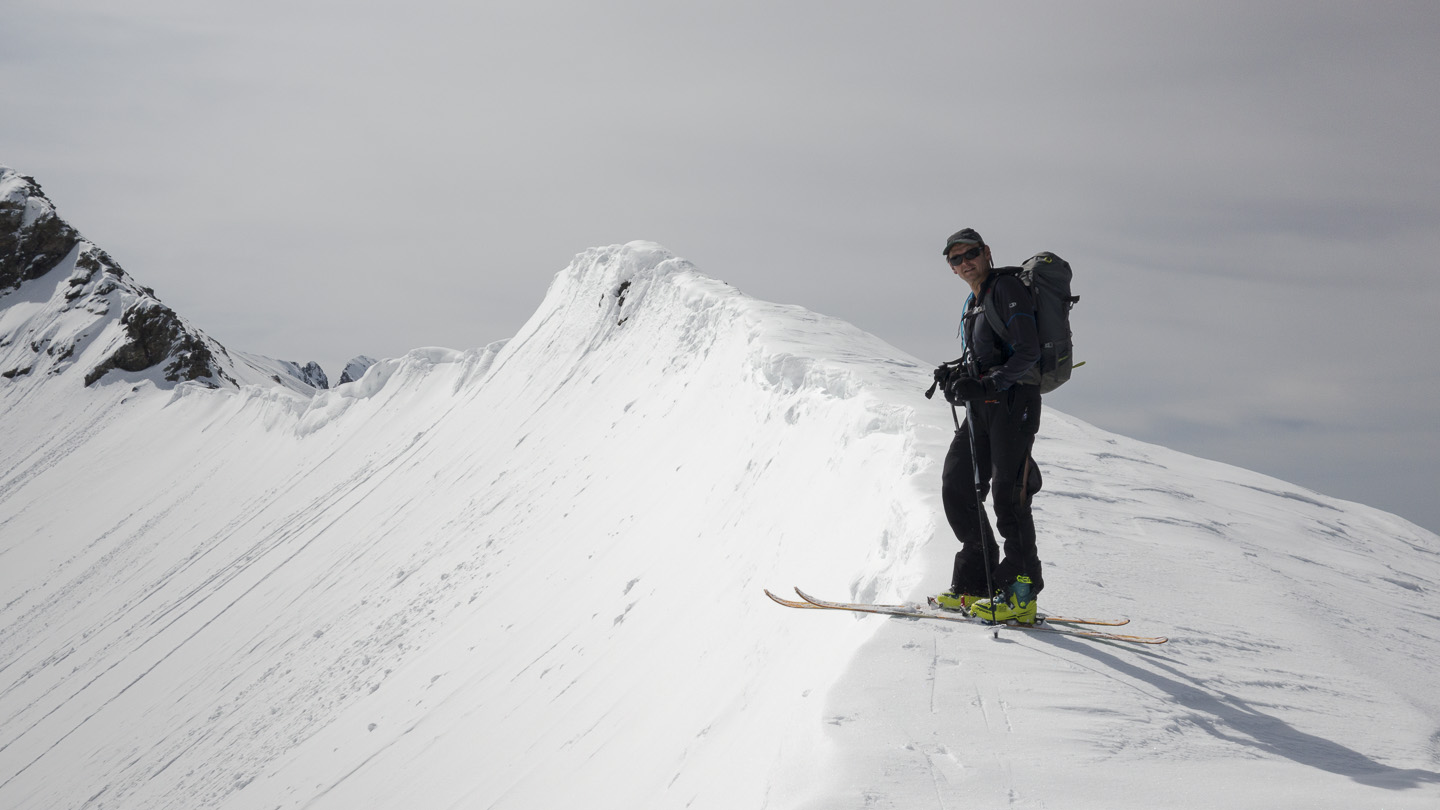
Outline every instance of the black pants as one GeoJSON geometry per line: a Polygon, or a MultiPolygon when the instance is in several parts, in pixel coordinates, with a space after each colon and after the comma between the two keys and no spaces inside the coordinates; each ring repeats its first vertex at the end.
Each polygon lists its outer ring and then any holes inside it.
{"type": "Polygon", "coordinates": [[[1002,561],[987,519],[977,501],[975,477],[971,461],[970,421],[961,424],[946,456],[942,476],[942,499],[948,522],[963,546],[955,559],[951,588],[960,593],[986,595],[985,555],[994,567],[989,578],[996,589],[1004,589],[1020,575],[1029,576],[1037,593],[1043,586],[1030,500],[1041,487],[1041,474],[1030,455],[1039,425],[1041,402],[1038,386],[1016,385],[992,401],[972,403],[971,414],[980,479],[980,498],[992,493],[997,528],[1004,539],[1004,556],[1002,561]]]}

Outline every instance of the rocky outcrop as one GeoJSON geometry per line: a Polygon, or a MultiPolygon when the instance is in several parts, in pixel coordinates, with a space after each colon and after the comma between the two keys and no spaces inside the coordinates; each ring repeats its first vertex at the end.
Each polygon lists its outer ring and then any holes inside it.
{"type": "Polygon", "coordinates": [[[301,387],[307,389],[324,390],[329,387],[327,376],[319,364],[313,361],[302,364],[297,362],[280,360],[237,351],[238,358],[267,373],[273,382],[292,388],[301,387]]]}
{"type": "Polygon", "coordinates": [[[363,355],[354,358],[347,363],[337,385],[341,385],[359,380],[369,368],[375,364],[378,360],[363,355]]]}
{"type": "Polygon", "coordinates": [[[288,371],[282,380],[264,363],[257,364],[230,352],[158,300],[153,290],[139,285],[106,253],[58,216],[54,206],[33,179],[0,165],[0,379],[12,381],[39,375],[63,375],[75,370],[85,386],[98,384],[113,374],[138,375],[162,386],[194,381],[211,387],[233,387],[245,384],[279,384],[301,394],[325,387],[324,372],[314,363],[288,371]]]}
{"type": "Polygon", "coordinates": [[[318,389],[324,390],[329,387],[327,376],[320,365],[313,360],[300,367],[300,372],[301,378],[308,384],[318,389]]]}
{"type": "Polygon", "coordinates": [[[85,374],[85,386],[91,385],[113,369],[135,372],[144,371],[164,363],[164,379],[169,382],[196,380],[222,380],[231,384],[235,382],[220,366],[206,339],[201,335],[191,332],[172,310],[152,299],[140,301],[126,310],[120,318],[127,340],[106,359],[85,374]]]}
{"type": "Polygon", "coordinates": [[[12,171],[0,166],[0,188],[0,293],[18,288],[21,283],[42,277],[59,265],[81,240],[78,232],[54,214],[53,206],[33,178],[17,175],[12,171]],[[7,194],[3,192],[11,185],[17,190],[7,194]]]}

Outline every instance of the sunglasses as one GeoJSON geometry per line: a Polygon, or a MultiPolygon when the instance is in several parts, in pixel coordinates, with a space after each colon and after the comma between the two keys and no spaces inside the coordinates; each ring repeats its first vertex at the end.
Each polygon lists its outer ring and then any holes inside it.
{"type": "Polygon", "coordinates": [[[958,266],[963,263],[974,259],[981,255],[984,247],[978,245],[964,252],[948,256],[947,261],[952,266],[958,266]]]}

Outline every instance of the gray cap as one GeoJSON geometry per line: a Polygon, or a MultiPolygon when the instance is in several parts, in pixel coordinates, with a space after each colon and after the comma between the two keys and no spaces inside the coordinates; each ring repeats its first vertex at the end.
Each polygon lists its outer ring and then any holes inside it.
{"type": "Polygon", "coordinates": [[[985,245],[983,238],[973,228],[964,228],[949,237],[941,255],[948,255],[950,248],[957,244],[985,245]]]}

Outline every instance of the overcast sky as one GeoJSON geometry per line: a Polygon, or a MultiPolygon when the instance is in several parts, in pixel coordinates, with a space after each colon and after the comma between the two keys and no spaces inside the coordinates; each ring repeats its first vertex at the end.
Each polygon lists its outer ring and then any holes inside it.
{"type": "Polygon", "coordinates": [[[1440,530],[1437,340],[1440,305],[1440,5],[1433,2],[1048,2],[495,2],[258,0],[226,4],[150,0],[38,3],[0,3],[0,162],[36,177],[67,219],[170,305],[231,348],[323,365],[333,378],[352,355],[396,356],[418,346],[476,347],[512,335],[538,305],[553,274],[586,247],[653,239],[749,294],[841,317],[932,363],[956,357],[955,327],[966,290],[939,257],[945,236],[963,226],[978,228],[1005,264],[1051,249],[1076,266],[1076,355],[1088,364],[1046,404],[1120,433],[1270,473],[1330,495],[1362,501],[1440,530]]]}

